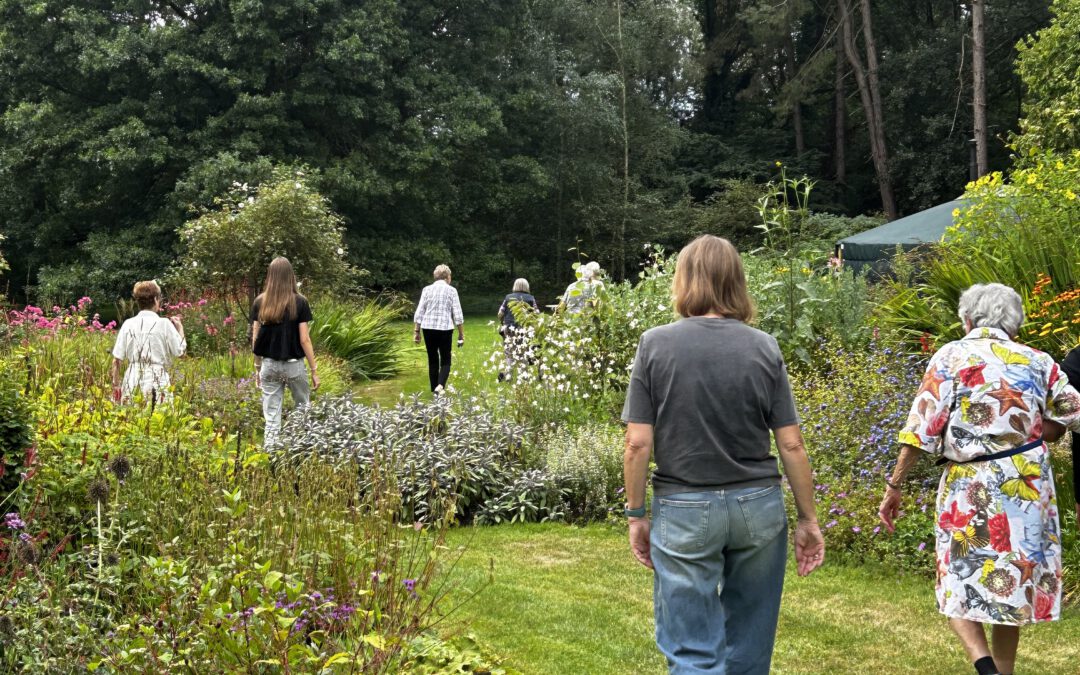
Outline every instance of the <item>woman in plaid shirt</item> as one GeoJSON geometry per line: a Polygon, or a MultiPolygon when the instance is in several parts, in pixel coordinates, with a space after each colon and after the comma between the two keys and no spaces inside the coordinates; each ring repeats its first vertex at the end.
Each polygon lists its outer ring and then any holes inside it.
{"type": "Polygon", "coordinates": [[[414,316],[414,342],[419,344],[422,333],[428,357],[429,378],[432,391],[439,395],[443,390],[449,375],[452,358],[452,339],[454,328],[458,330],[458,347],[462,346],[464,341],[463,322],[463,315],[457,291],[450,285],[451,271],[447,265],[441,264],[434,269],[435,282],[424,288],[414,316]]]}

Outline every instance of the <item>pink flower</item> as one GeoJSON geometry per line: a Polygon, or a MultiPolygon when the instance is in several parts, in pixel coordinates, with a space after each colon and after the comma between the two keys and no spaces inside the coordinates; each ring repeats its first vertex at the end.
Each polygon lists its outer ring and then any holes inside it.
{"type": "Polygon", "coordinates": [[[201,307],[202,306],[206,305],[209,301],[205,298],[200,298],[197,303],[197,305],[201,307]]]}
{"type": "Polygon", "coordinates": [[[224,326],[229,326],[234,324],[235,320],[234,316],[231,314],[224,318],[223,323],[224,326]]]}

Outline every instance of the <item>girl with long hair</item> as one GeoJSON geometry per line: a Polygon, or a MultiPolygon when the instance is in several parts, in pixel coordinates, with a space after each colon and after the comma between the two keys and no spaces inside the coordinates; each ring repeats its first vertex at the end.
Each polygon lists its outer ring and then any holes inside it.
{"type": "Polygon", "coordinates": [[[309,324],[313,317],[307,299],[297,291],[297,282],[290,262],[285,257],[277,257],[269,265],[263,291],[254,301],[250,315],[256,382],[262,393],[262,404],[265,424],[264,447],[271,449],[276,445],[280,425],[284,391],[288,388],[296,405],[309,404],[311,389],[318,389],[320,382],[309,332],[309,324]],[[304,363],[305,358],[310,372],[310,389],[304,363]]]}

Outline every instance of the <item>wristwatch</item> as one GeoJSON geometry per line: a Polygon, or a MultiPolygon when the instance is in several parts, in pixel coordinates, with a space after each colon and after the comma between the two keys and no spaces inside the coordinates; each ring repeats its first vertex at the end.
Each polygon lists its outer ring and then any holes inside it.
{"type": "Polygon", "coordinates": [[[627,517],[632,517],[641,518],[646,516],[646,507],[643,505],[637,508],[629,508],[628,505],[624,505],[624,515],[627,517]]]}

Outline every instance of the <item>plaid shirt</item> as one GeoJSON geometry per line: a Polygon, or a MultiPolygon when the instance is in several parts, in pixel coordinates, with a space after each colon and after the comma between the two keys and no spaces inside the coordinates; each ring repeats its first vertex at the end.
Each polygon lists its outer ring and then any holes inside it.
{"type": "Polygon", "coordinates": [[[457,291],[444,280],[438,280],[424,288],[414,316],[414,323],[419,324],[422,329],[437,330],[453,330],[454,327],[463,323],[463,315],[457,291]]]}

